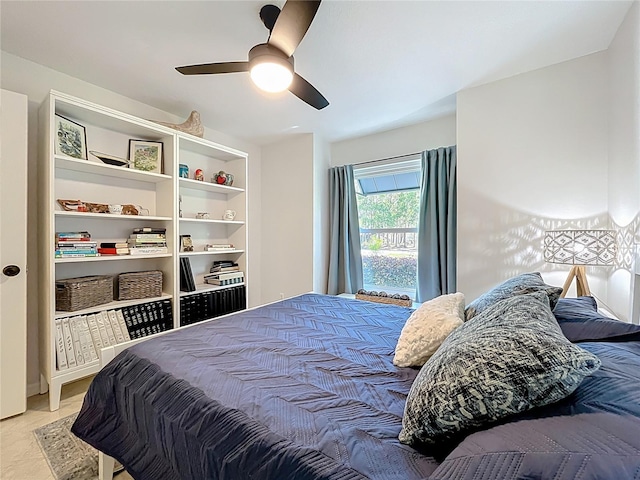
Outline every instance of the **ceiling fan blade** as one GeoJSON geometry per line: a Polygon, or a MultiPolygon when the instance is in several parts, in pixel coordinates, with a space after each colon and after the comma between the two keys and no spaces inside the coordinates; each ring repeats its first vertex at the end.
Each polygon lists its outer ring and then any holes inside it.
{"type": "Polygon", "coordinates": [[[175,67],[177,71],[184,75],[218,74],[229,73],[245,72],[249,70],[249,63],[245,60],[240,62],[227,62],[203,64],[178,67],[175,67]]]}
{"type": "Polygon", "coordinates": [[[321,2],[308,0],[288,0],[282,9],[277,19],[270,36],[268,44],[276,47],[290,57],[301,42],[313,20],[321,2]]]}
{"type": "Polygon", "coordinates": [[[321,110],[330,104],[323,95],[314,87],[302,77],[295,73],[292,83],[289,87],[289,91],[308,104],[317,109],[321,110]]]}

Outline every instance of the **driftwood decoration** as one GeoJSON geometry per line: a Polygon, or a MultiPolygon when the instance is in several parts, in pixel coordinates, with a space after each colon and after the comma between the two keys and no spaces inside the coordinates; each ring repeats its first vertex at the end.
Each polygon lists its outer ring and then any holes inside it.
{"type": "Polygon", "coordinates": [[[198,112],[194,110],[187,119],[183,123],[179,124],[165,123],[166,122],[154,121],[154,122],[174,129],[180,131],[202,138],[204,134],[204,128],[201,123],[200,116],[198,112]]]}
{"type": "MultiPolygon", "coordinates": [[[[57,201],[65,211],[70,211],[94,213],[111,213],[110,205],[106,204],[95,203],[78,200],[57,199],[57,201]]],[[[130,204],[126,204],[117,206],[121,207],[121,215],[141,215],[140,210],[146,210],[138,206],[130,204]]]]}

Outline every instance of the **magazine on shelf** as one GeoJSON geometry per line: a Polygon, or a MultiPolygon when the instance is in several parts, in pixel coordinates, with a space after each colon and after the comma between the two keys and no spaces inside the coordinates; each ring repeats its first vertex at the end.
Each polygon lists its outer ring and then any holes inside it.
{"type": "Polygon", "coordinates": [[[124,342],[124,337],[119,324],[116,314],[114,310],[107,311],[107,313],[109,320],[111,326],[115,335],[116,343],[120,343],[124,342]]]}
{"type": "Polygon", "coordinates": [[[108,334],[106,329],[104,312],[98,312],[95,316],[98,327],[102,344],[102,348],[107,347],[111,345],[108,334]]]}
{"type": "Polygon", "coordinates": [[[101,312],[108,338],[109,338],[109,344],[111,345],[115,345],[118,343],[112,326],[111,323],[109,315],[107,311],[103,311],[101,312]]]}
{"type": "Polygon", "coordinates": [[[80,338],[80,342],[83,353],[87,362],[94,361],[98,359],[97,353],[89,328],[87,319],[87,315],[82,315],[76,323],[78,328],[78,333],[80,338]]]}
{"type": "Polygon", "coordinates": [[[102,339],[96,318],[96,314],[87,315],[87,322],[89,327],[89,331],[97,353],[103,346],[102,339]]]}
{"type": "Polygon", "coordinates": [[[80,342],[77,325],[77,321],[79,318],[79,316],[69,317],[69,325],[74,346],[75,357],[77,366],[85,365],[85,360],[84,356],[80,342]]]}
{"type": "Polygon", "coordinates": [[[131,340],[123,314],[121,310],[116,310],[116,316],[119,323],[123,335],[124,341],[128,341],[131,340]]]}
{"type": "Polygon", "coordinates": [[[65,351],[69,368],[77,367],[74,348],[73,341],[69,324],[69,318],[64,318],[62,321],[62,327],[65,345],[65,351]]]}
{"type": "Polygon", "coordinates": [[[57,366],[58,370],[63,370],[68,368],[68,365],[66,356],[64,336],[63,337],[62,320],[58,318],[55,322],[55,332],[56,350],[57,366]]]}

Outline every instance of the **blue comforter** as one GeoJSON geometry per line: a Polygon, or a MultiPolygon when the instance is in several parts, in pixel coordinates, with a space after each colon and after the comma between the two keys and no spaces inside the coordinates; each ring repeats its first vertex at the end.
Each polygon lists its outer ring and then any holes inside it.
{"type": "Polygon", "coordinates": [[[72,431],[88,443],[119,460],[136,479],[170,480],[225,479],[231,480],[410,479],[623,479],[640,478],[640,342],[592,342],[582,345],[599,356],[603,367],[565,400],[468,436],[444,461],[401,444],[397,440],[406,397],[417,370],[392,366],[392,358],[398,335],[411,309],[322,295],[308,294],[176,331],[141,343],[120,354],[95,377],[72,431]]]}

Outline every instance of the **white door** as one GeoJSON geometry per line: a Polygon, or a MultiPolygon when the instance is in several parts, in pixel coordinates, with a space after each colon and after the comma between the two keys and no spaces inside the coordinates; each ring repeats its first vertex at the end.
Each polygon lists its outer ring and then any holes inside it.
{"type": "Polygon", "coordinates": [[[26,256],[27,234],[27,96],[1,89],[0,104],[0,293],[0,418],[4,418],[24,412],[26,408],[26,324],[27,310],[26,305],[27,285],[26,256]]]}

